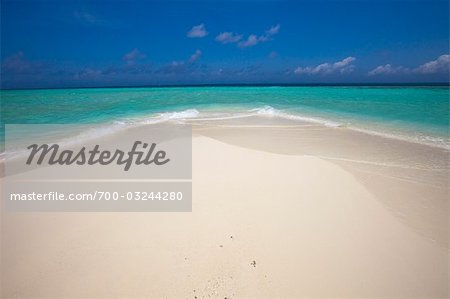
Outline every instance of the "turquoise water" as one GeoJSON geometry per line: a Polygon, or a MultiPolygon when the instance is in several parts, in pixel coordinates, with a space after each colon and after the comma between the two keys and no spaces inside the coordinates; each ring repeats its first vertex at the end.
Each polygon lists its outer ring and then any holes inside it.
{"type": "Polygon", "coordinates": [[[1,140],[4,140],[4,124],[16,124],[99,123],[111,126],[125,124],[142,123],[175,119],[205,118],[244,117],[251,115],[285,118],[301,121],[310,121],[330,126],[342,127],[411,140],[449,148],[449,87],[385,87],[341,86],[339,87],[178,87],[156,88],[109,88],[34,90],[13,90],[1,91],[1,140]]]}

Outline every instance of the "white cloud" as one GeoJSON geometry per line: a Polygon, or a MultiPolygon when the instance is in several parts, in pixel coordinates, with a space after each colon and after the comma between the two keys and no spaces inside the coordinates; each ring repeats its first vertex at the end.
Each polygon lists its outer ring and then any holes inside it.
{"type": "Polygon", "coordinates": [[[196,61],[201,57],[202,53],[201,51],[197,49],[194,54],[192,54],[189,60],[190,63],[192,63],[196,61]]]}
{"type": "Polygon", "coordinates": [[[190,70],[196,65],[192,64],[201,58],[202,52],[201,50],[197,49],[190,57],[188,60],[177,61],[175,60],[170,63],[166,65],[164,65],[157,70],[157,73],[168,74],[178,74],[185,73],[190,70]]]}
{"type": "Polygon", "coordinates": [[[258,42],[264,42],[272,40],[272,37],[277,34],[279,33],[280,25],[281,24],[276,24],[278,25],[273,26],[264,32],[267,33],[258,37],[258,42]]]}
{"type": "Polygon", "coordinates": [[[250,34],[247,39],[238,43],[238,46],[242,48],[251,47],[257,45],[259,42],[259,37],[253,34],[250,34]]]}
{"type": "Polygon", "coordinates": [[[333,69],[342,69],[346,67],[357,58],[353,57],[348,57],[340,61],[334,63],[333,65],[333,69]]]}
{"type": "Polygon", "coordinates": [[[440,56],[435,60],[425,63],[416,68],[414,71],[420,73],[425,74],[429,74],[443,72],[449,72],[450,64],[450,55],[446,54],[440,56]]]}
{"type": "Polygon", "coordinates": [[[242,40],[243,36],[244,35],[236,33],[230,32],[223,32],[216,36],[215,40],[224,44],[233,43],[237,43],[238,47],[243,48],[251,47],[263,42],[266,42],[272,40],[274,35],[278,34],[280,29],[280,25],[278,24],[273,26],[265,31],[265,34],[262,35],[250,34],[246,39],[242,40]]]}
{"type": "Polygon", "coordinates": [[[277,24],[277,25],[271,27],[270,29],[266,30],[266,34],[267,36],[271,36],[275,35],[279,33],[280,25],[281,24],[277,24]]]}
{"type": "Polygon", "coordinates": [[[224,44],[231,43],[235,43],[241,40],[242,39],[242,35],[240,34],[235,34],[232,32],[223,32],[216,36],[215,40],[224,44]]]}
{"type": "Polygon", "coordinates": [[[187,37],[192,38],[202,38],[208,35],[208,32],[207,32],[204,24],[198,24],[200,25],[193,26],[187,33],[187,37]]]}
{"type": "Polygon", "coordinates": [[[388,74],[390,74],[395,73],[395,69],[389,64],[385,64],[387,65],[382,65],[378,66],[374,69],[368,72],[368,75],[388,74]]]}
{"type": "Polygon", "coordinates": [[[329,74],[337,72],[344,73],[353,71],[354,67],[351,63],[357,59],[354,57],[348,57],[340,61],[332,63],[325,63],[315,66],[299,67],[294,70],[294,74],[308,74],[312,75],[321,74],[329,74]]]}
{"type": "Polygon", "coordinates": [[[270,41],[274,35],[278,34],[280,29],[280,24],[276,24],[278,25],[273,26],[267,30],[266,30],[264,35],[262,35],[258,36],[254,34],[250,34],[247,39],[247,40],[239,42],[238,46],[242,48],[251,47],[257,45],[258,43],[270,41]]]}
{"type": "Polygon", "coordinates": [[[444,73],[449,72],[450,64],[450,55],[446,54],[440,56],[436,59],[423,64],[415,68],[409,68],[401,66],[394,67],[390,64],[381,65],[368,72],[368,75],[389,75],[402,73],[403,74],[410,74],[414,73],[419,74],[425,74],[444,73]]]}
{"type": "Polygon", "coordinates": [[[378,66],[374,69],[368,72],[368,75],[372,76],[375,75],[382,75],[380,74],[388,75],[402,73],[409,73],[410,71],[410,69],[406,68],[401,66],[395,67],[390,64],[385,64],[387,65],[382,65],[378,66]]]}
{"type": "Polygon", "coordinates": [[[123,56],[123,60],[129,64],[133,64],[142,59],[146,57],[147,56],[136,48],[134,49],[128,53],[127,53],[123,56]]]}

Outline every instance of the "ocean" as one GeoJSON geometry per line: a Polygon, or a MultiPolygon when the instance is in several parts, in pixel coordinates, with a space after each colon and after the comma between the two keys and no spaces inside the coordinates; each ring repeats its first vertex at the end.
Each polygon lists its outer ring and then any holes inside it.
{"type": "Polygon", "coordinates": [[[128,126],[177,120],[208,119],[247,118],[251,116],[257,116],[303,122],[310,122],[327,126],[361,131],[371,134],[383,135],[390,138],[397,138],[450,149],[449,126],[450,93],[448,86],[253,86],[225,86],[217,87],[169,87],[123,88],[50,89],[30,90],[1,90],[1,130],[0,137],[3,147],[5,124],[93,124],[100,132],[110,132],[128,126]]]}

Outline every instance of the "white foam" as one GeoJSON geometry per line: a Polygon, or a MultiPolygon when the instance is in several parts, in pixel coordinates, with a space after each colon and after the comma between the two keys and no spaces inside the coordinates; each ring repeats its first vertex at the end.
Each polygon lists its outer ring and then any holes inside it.
{"type": "Polygon", "coordinates": [[[319,118],[308,117],[296,114],[287,113],[267,105],[262,107],[249,110],[250,112],[254,112],[257,115],[272,117],[278,117],[293,120],[303,121],[305,122],[316,123],[324,125],[328,127],[341,127],[342,124],[332,121],[319,118]]]}
{"type": "MultiPolygon", "coordinates": [[[[146,118],[140,117],[113,122],[126,127],[160,123],[170,121],[175,121],[178,123],[184,123],[191,120],[200,121],[217,121],[221,120],[245,118],[256,116],[260,117],[281,118],[313,124],[319,124],[327,127],[338,128],[344,127],[348,129],[371,135],[417,143],[418,143],[450,150],[450,145],[449,141],[442,138],[425,135],[414,135],[404,134],[400,132],[396,133],[390,133],[382,129],[378,130],[373,130],[364,128],[347,123],[345,124],[317,117],[313,117],[290,113],[280,110],[268,105],[246,110],[228,112],[206,111],[201,112],[196,109],[189,109],[181,111],[158,113],[146,118]]],[[[100,128],[98,132],[94,131],[90,133],[92,137],[99,136],[95,134],[114,133],[121,126],[110,129],[100,128]]]]}
{"type": "Polygon", "coordinates": [[[341,127],[371,135],[374,135],[386,138],[399,140],[422,144],[449,150],[450,149],[450,145],[449,141],[442,138],[419,134],[417,135],[407,135],[399,133],[395,134],[352,126],[349,124],[343,124],[336,122],[319,118],[308,117],[297,114],[292,114],[281,111],[269,106],[263,106],[263,107],[251,109],[249,111],[261,116],[274,117],[280,117],[282,118],[320,124],[330,127],[336,128],[341,127]]]}
{"type": "Polygon", "coordinates": [[[179,120],[195,118],[201,113],[197,110],[195,109],[188,109],[180,112],[176,112],[178,111],[173,112],[159,113],[158,116],[162,120],[179,120]]]}

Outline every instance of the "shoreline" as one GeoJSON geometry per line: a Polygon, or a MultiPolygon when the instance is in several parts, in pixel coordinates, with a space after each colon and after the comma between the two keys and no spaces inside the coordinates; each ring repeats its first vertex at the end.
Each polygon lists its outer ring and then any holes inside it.
{"type": "Polygon", "coordinates": [[[237,128],[196,125],[192,131],[200,136],[206,136],[225,143],[243,148],[270,153],[292,156],[315,157],[336,165],[348,172],[380,201],[389,212],[415,231],[443,247],[448,249],[448,227],[449,205],[450,151],[440,148],[367,134],[338,128],[310,127],[304,128],[300,127],[288,129],[284,128],[275,128],[260,130],[256,128],[242,126],[237,128]]]}
{"type": "MultiPolygon", "coordinates": [[[[82,123],[74,125],[84,129],[77,135],[63,140],[55,139],[55,142],[62,143],[73,143],[75,139],[84,142],[110,135],[120,134],[120,132],[149,125],[162,123],[187,124],[198,126],[232,128],[261,128],[272,129],[277,128],[292,129],[304,127],[313,130],[329,130],[334,129],[340,134],[362,134],[383,140],[395,142],[404,142],[413,145],[425,146],[441,150],[450,151],[450,136],[445,140],[438,136],[423,136],[423,140],[419,140],[415,137],[408,135],[398,135],[405,133],[400,130],[396,134],[359,127],[350,126],[335,121],[313,116],[305,116],[288,113],[282,110],[275,109],[269,105],[264,107],[238,111],[230,110],[202,110],[201,112],[195,109],[189,109],[178,111],[155,113],[151,117],[138,116],[106,123],[82,123]]],[[[4,150],[0,152],[0,162],[4,161],[5,157],[8,153],[4,150]]],[[[18,153],[11,152],[12,156],[18,153]]],[[[383,129],[387,130],[388,126],[383,129]]]]}

